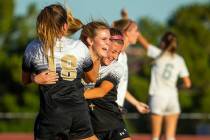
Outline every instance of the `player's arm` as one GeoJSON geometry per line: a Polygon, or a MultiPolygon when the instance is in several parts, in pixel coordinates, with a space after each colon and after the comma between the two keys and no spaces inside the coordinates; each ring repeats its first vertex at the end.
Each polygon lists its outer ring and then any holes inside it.
{"type": "Polygon", "coordinates": [[[140,33],[142,32],[139,32],[138,41],[143,47],[147,50],[150,44],[149,43],[145,37],[140,33]]]}
{"type": "Polygon", "coordinates": [[[151,58],[155,59],[161,54],[161,50],[157,47],[149,43],[145,37],[139,32],[138,41],[146,50],[147,52],[147,56],[151,57],[151,58]]]}
{"type": "Polygon", "coordinates": [[[85,55],[86,57],[84,63],[84,68],[83,66],[84,72],[84,79],[86,83],[92,82],[95,83],[98,76],[98,74],[100,66],[100,60],[99,56],[97,56],[95,51],[91,48],[93,47],[88,47],[88,50],[87,47],[84,48],[86,48],[85,51],[85,55]]]}
{"type": "Polygon", "coordinates": [[[22,70],[22,82],[25,86],[26,85],[31,83],[30,72],[26,72],[22,70]]]}
{"type": "Polygon", "coordinates": [[[126,97],[125,95],[126,100],[134,106],[135,106],[137,110],[141,113],[148,113],[150,111],[149,106],[144,103],[139,101],[133,96],[131,94],[129,91],[126,91],[126,97]]]}
{"type": "Polygon", "coordinates": [[[31,58],[35,55],[31,55],[31,52],[29,48],[28,50],[28,46],[24,53],[22,63],[22,82],[25,86],[26,85],[31,83],[30,73],[31,75],[32,68],[31,70],[32,64],[32,62],[33,58],[31,58]]]}
{"type": "Polygon", "coordinates": [[[107,80],[105,80],[99,85],[101,86],[91,89],[85,91],[84,94],[85,99],[89,99],[100,98],[104,97],[107,93],[108,94],[110,90],[114,87],[114,84],[111,82],[107,80]]]}
{"type": "Polygon", "coordinates": [[[38,84],[42,85],[55,84],[58,80],[59,77],[57,73],[52,71],[46,70],[48,71],[44,71],[38,74],[31,74],[30,77],[32,82],[38,84]]]}
{"type": "MultiPolygon", "coordinates": [[[[140,31],[139,32],[138,41],[146,50],[148,48],[149,44],[149,43],[146,38],[142,35],[140,31]]],[[[121,15],[122,19],[128,19],[129,18],[128,13],[129,12],[125,9],[122,9],[121,11],[121,15]]]]}
{"type": "Polygon", "coordinates": [[[186,88],[190,88],[191,86],[191,81],[189,77],[187,76],[188,77],[184,77],[182,78],[183,82],[183,86],[186,88]]]}
{"type": "Polygon", "coordinates": [[[23,70],[22,75],[22,81],[24,85],[31,83],[34,83],[42,85],[54,84],[58,81],[58,77],[59,78],[57,73],[48,71],[44,71],[38,74],[33,74],[28,72],[24,72],[23,70]]]}
{"type": "Polygon", "coordinates": [[[180,67],[181,68],[179,74],[179,75],[183,82],[182,87],[186,88],[190,88],[191,86],[191,81],[189,75],[189,71],[188,70],[185,62],[184,59],[181,59],[180,64],[179,68],[180,67]]]}
{"type": "MultiPolygon", "coordinates": [[[[149,43],[146,38],[142,35],[140,31],[139,30],[138,42],[146,49],[148,49],[149,43]]],[[[121,15],[122,19],[128,19],[129,18],[128,13],[129,12],[125,9],[122,9],[121,11],[121,15]]]]}

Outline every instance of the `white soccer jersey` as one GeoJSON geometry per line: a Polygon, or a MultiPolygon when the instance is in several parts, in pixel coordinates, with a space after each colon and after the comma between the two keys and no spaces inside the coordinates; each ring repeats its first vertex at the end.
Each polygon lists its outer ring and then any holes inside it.
{"type": "Polygon", "coordinates": [[[115,102],[117,102],[119,106],[123,106],[124,102],[127,89],[128,79],[128,67],[127,60],[127,56],[125,52],[123,52],[119,55],[118,60],[118,61],[124,68],[124,72],[119,84],[117,91],[118,92],[117,97],[117,101],[115,102]]]}
{"type": "Polygon", "coordinates": [[[152,95],[162,95],[166,94],[177,95],[177,89],[176,85],[178,77],[184,77],[189,76],[189,73],[186,66],[184,59],[180,56],[176,54],[172,55],[168,53],[163,54],[160,58],[159,56],[161,52],[162,51],[158,48],[152,45],[151,44],[148,48],[148,50],[147,55],[152,58],[156,59],[152,67],[151,77],[151,81],[149,89],[149,94],[152,95]]]}
{"type": "Polygon", "coordinates": [[[84,72],[88,71],[92,68],[93,64],[89,52],[88,48],[79,40],[75,40],[66,38],[67,37],[63,37],[56,41],[56,46],[54,47],[54,60],[52,60],[53,57],[49,57],[48,61],[44,54],[41,42],[37,40],[32,41],[27,47],[24,54],[23,59],[23,63],[22,67],[23,71],[33,73],[39,73],[43,71],[48,69],[52,70],[56,70],[59,76],[59,80],[55,84],[49,85],[40,85],[40,91],[43,98],[41,98],[41,108],[45,111],[49,109],[52,105],[50,104],[55,104],[55,100],[57,105],[61,105],[70,108],[74,106],[79,107],[78,104],[82,104],[83,107],[85,102],[83,95],[83,87],[81,84],[81,79],[84,72]],[[52,100],[54,101],[49,101],[49,99],[52,100]]]}
{"type": "Polygon", "coordinates": [[[23,61],[23,69],[24,71],[28,71],[34,73],[38,73],[41,71],[49,69],[52,70],[52,69],[56,70],[56,72],[60,73],[60,77],[64,80],[71,81],[77,78],[81,78],[81,74],[92,66],[92,61],[89,52],[88,48],[79,40],[75,40],[64,37],[60,38],[62,39],[57,40],[54,49],[54,60],[52,60],[52,57],[48,57],[48,61],[44,54],[42,47],[41,42],[37,40],[32,41],[27,47],[24,54],[23,61]],[[54,63],[51,62],[54,61],[54,63]]]}

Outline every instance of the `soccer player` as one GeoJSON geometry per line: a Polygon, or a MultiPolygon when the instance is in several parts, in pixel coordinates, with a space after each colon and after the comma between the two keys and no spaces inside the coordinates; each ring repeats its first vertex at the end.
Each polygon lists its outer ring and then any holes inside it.
{"type": "Polygon", "coordinates": [[[166,140],[175,140],[175,136],[177,123],[180,112],[180,107],[178,97],[178,91],[176,85],[177,81],[179,77],[183,80],[184,87],[189,88],[191,85],[191,81],[189,77],[189,73],[187,67],[183,58],[175,52],[178,46],[177,39],[175,34],[171,32],[166,32],[163,36],[159,44],[159,48],[151,44],[146,40],[140,32],[138,40],[143,47],[147,50],[147,55],[155,60],[154,61],[152,67],[151,76],[150,89],[149,87],[150,102],[149,104],[151,109],[152,135],[152,140],[159,140],[160,135],[162,127],[162,122],[165,121],[165,132],[166,140]]]}
{"type": "MultiPolygon", "coordinates": [[[[89,81],[95,82],[98,75],[97,71],[100,63],[98,58],[93,61],[91,58],[88,48],[79,40],[70,39],[65,37],[68,31],[67,11],[61,5],[55,4],[44,7],[39,14],[37,20],[37,30],[38,38],[29,43],[26,49],[23,57],[22,74],[22,80],[25,85],[31,82],[31,74],[33,73],[38,74],[44,71],[49,70],[54,77],[59,79],[52,84],[44,85],[39,85],[40,97],[40,108],[35,125],[35,139],[40,140],[49,140],[66,139],[77,140],[82,139],[86,140],[93,136],[93,132],[86,102],[83,96],[84,89],[81,81],[82,75],[85,75],[85,79],[89,81]],[[58,77],[54,74],[58,72],[58,77]]],[[[71,17],[73,23],[74,17],[71,17]]],[[[94,55],[95,59],[98,56],[94,55]]],[[[82,26],[79,23],[78,26],[82,26]]]]}
{"type": "Polygon", "coordinates": [[[125,99],[134,106],[135,106],[137,110],[141,113],[148,113],[149,111],[149,107],[144,103],[139,101],[127,90],[128,78],[128,67],[126,49],[130,46],[128,45],[136,44],[139,35],[137,23],[132,20],[125,18],[127,19],[121,19],[113,22],[113,27],[121,31],[123,35],[124,42],[124,46],[120,55],[119,54],[118,62],[122,64],[120,65],[123,65],[124,69],[123,77],[121,79],[117,91],[118,89],[118,94],[117,101],[118,105],[122,107],[124,105],[124,101],[125,99]]]}
{"type": "Polygon", "coordinates": [[[103,58],[101,62],[101,67],[99,71],[99,76],[95,85],[95,88],[89,89],[85,91],[84,95],[86,99],[88,99],[90,109],[91,119],[94,131],[94,132],[99,139],[100,140],[128,140],[131,138],[130,137],[123,121],[121,112],[117,103],[116,104],[117,96],[117,88],[118,86],[123,73],[123,66],[117,61],[119,54],[120,54],[124,44],[123,37],[120,31],[115,29],[111,29],[110,31],[111,35],[111,43],[110,47],[108,51],[108,57],[103,58]]]}

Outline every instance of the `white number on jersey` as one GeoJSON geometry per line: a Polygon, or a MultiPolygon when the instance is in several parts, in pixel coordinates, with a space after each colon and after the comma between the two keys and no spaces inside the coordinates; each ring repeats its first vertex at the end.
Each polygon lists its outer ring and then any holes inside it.
{"type": "Polygon", "coordinates": [[[170,79],[172,74],[172,71],[174,67],[173,64],[167,63],[164,68],[162,75],[162,77],[166,80],[170,79]]]}
{"type": "Polygon", "coordinates": [[[61,76],[64,80],[73,81],[75,78],[76,80],[77,74],[77,69],[76,71],[77,65],[77,60],[75,56],[71,55],[66,55],[62,57],[61,60],[61,68],[62,68],[61,72],[61,76]]]}
{"type": "MultiPolygon", "coordinates": [[[[64,80],[73,81],[75,78],[76,80],[77,74],[77,69],[76,71],[77,65],[77,58],[75,56],[71,55],[65,55],[60,59],[61,67],[61,76],[64,80]]],[[[49,63],[49,68],[51,71],[55,71],[56,70],[55,65],[53,62],[52,57],[48,57],[49,63]]]]}

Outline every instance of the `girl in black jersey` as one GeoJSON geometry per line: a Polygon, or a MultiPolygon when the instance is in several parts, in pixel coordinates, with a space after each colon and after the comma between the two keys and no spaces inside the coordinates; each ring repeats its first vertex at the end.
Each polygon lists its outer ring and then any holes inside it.
{"type": "Polygon", "coordinates": [[[111,35],[111,43],[110,47],[108,51],[108,57],[103,58],[101,61],[101,65],[102,65],[99,71],[99,76],[96,83],[95,88],[89,89],[85,91],[84,95],[86,99],[88,99],[90,110],[91,117],[91,121],[93,126],[94,132],[99,139],[100,140],[128,140],[131,138],[130,137],[123,121],[121,113],[118,106],[116,102],[117,96],[117,89],[121,76],[122,78],[123,70],[123,66],[119,63],[116,61],[123,47],[123,42],[124,44],[123,37],[121,33],[121,32],[115,29],[111,29],[110,31],[111,35]]]}
{"type": "MultiPolygon", "coordinates": [[[[80,39],[87,45],[90,51],[92,59],[95,61],[97,61],[94,59],[98,58],[98,60],[103,57],[107,57],[107,51],[110,44],[110,36],[109,27],[106,23],[97,21],[92,21],[94,22],[91,22],[86,25],[84,25],[82,31],[80,39]]],[[[42,72],[42,73],[32,76],[32,78],[35,83],[45,85],[50,84],[57,81],[55,77],[53,77],[51,73],[46,74],[46,72],[42,72]]],[[[92,140],[96,139],[95,137],[91,137],[92,140]]],[[[80,115],[79,113],[78,115],[80,115]]]]}
{"type": "Polygon", "coordinates": [[[121,77],[121,73],[123,72],[123,68],[120,64],[115,61],[120,53],[123,45],[123,36],[117,31],[111,28],[111,33],[113,33],[111,38],[107,38],[107,30],[102,22],[91,22],[84,27],[80,37],[86,45],[93,48],[98,54],[102,56],[104,48],[100,50],[100,46],[107,46],[109,42],[107,41],[110,39],[112,40],[112,44],[108,51],[108,56],[100,60],[102,65],[100,69],[100,73],[98,79],[96,83],[96,88],[89,90],[85,92],[85,98],[88,99],[99,98],[94,100],[90,100],[90,103],[92,123],[94,127],[94,131],[99,139],[104,140],[130,139],[126,128],[122,119],[121,113],[119,109],[117,104],[115,103],[116,99],[117,91],[116,93],[116,88],[121,77]]]}
{"type": "MultiPolygon", "coordinates": [[[[81,27],[81,22],[76,22],[72,16],[70,22],[68,22],[67,13],[65,9],[60,5],[54,4],[45,7],[39,14],[37,20],[37,32],[38,38],[29,43],[26,49],[23,57],[22,72],[22,80],[25,85],[31,82],[31,74],[33,73],[38,74],[44,71],[49,71],[41,74],[44,76],[48,75],[54,76],[55,80],[49,84],[45,85],[39,85],[40,97],[40,108],[35,125],[35,139],[40,140],[47,140],[68,139],[75,140],[82,139],[86,140],[93,136],[93,133],[86,103],[83,96],[83,86],[81,83],[81,79],[83,74],[88,81],[95,82],[98,75],[98,67],[100,63],[98,57],[92,52],[91,56],[88,49],[81,41],[70,39],[65,37],[68,33],[69,26],[72,25],[81,27]],[[95,59],[92,61],[91,57],[95,59]],[[55,73],[58,73],[57,77],[55,73]]],[[[78,28],[72,28],[73,32],[78,28]]]]}

